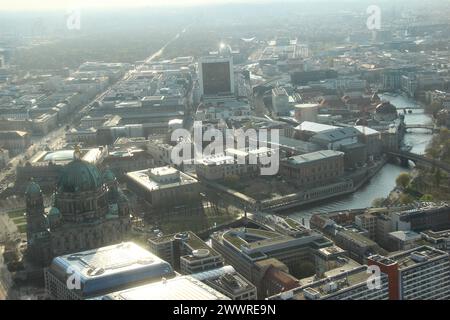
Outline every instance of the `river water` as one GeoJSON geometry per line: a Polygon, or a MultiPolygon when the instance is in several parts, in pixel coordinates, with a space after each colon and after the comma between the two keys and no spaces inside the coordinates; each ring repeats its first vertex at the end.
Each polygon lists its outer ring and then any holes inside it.
{"type": "MultiPolygon", "coordinates": [[[[289,214],[289,216],[304,223],[309,224],[309,218],[313,213],[322,212],[369,207],[375,198],[386,197],[395,186],[395,180],[400,173],[411,170],[400,166],[388,163],[371,179],[372,180],[356,192],[352,194],[328,200],[316,205],[312,204],[296,210],[289,214]]],[[[411,100],[400,95],[395,96],[384,94],[379,97],[390,101],[395,106],[403,112],[403,108],[413,108],[411,113],[405,114],[405,123],[410,124],[428,124],[432,122],[431,118],[425,114],[423,108],[413,100],[411,100]]],[[[413,146],[411,152],[422,154],[425,150],[433,135],[422,129],[415,129],[407,133],[404,140],[406,144],[413,146]]]]}

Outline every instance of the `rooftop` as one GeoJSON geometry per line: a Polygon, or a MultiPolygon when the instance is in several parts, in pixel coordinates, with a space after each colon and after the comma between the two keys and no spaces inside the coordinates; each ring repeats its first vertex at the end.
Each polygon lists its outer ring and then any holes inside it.
{"type": "Polygon", "coordinates": [[[159,243],[170,242],[181,238],[184,242],[192,251],[202,249],[206,249],[210,251],[210,253],[219,255],[201,239],[194,233],[190,231],[183,232],[157,237],[150,238],[149,241],[155,243],[159,243]]]}
{"type": "Polygon", "coordinates": [[[153,283],[109,294],[96,298],[96,300],[229,300],[229,298],[200,281],[195,279],[191,276],[182,276],[174,278],[160,281],[160,282],[153,283]]]}
{"type": "Polygon", "coordinates": [[[169,173],[175,175],[175,170],[178,174],[179,171],[179,179],[176,181],[169,179],[166,183],[162,180],[157,181],[153,179],[149,173],[148,169],[130,172],[127,173],[127,177],[131,179],[142,186],[150,191],[161,189],[171,188],[183,185],[197,183],[197,180],[184,173],[172,168],[174,170],[166,171],[165,169],[162,171],[154,171],[155,167],[152,172],[152,174],[154,177],[159,176],[169,175],[169,173]]]}
{"type": "Polygon", "coordinates": [[[331,129],[335,129],[339,127],[313,122],[307,121],[303,121],[301,124],[294,128],[297,130],[302,131],[314,132],[316,133],[324,131],[331,129]]]}
{"type": "Polygon", "coordinates": [[[421,238],[421,235],[413,231],[397,231],[393,232],[390,232],[389,234],[390,236],[402,241],[412,241],[417,240],[421,238]]]}
{"type": "Polygon", "coordinates": [[[247,280],[240,275],[235,273],[236,274],[227,274],[213,280],[209,280],[207,283],[214,286],[228,290],[234,293],[247,290],[253,287],[247,280]]]}
{"type": "Polygon", "coordinates": [[[280,250],[285,250],[289,248],[307,245],[313,245],[316,240],[320,238],[320,236],[316,234],[305,233],[296,237],[295,237],[277,232],[250,228],[236,228],[223,232],[219,232],[213,235],[214,238],[228,246],[232,246],[238,251],[252,260],[258,260],[266,258],[270,252],[280,250]]]}
{"type": "Polygon", "coordinates": [[[444,258],[448,259],[448,253],[428,246],[422,246],[390,256],[389,258],[398,262],[399,268],[400,270],[425,263],[435,259],[444,258]]]}
{"type": "Polygon", "coordinates": [[[314,140],[322,140],[332,142],[337,141],[348,138],[356,137],[362,134],[356,129],[352,127],[344,127],[342,128],[331,129],[323,131],[322,131],[316,134],[311,138],[314,140]]]}
{"type": "Polygon", "coordinates": [[[174,272],[170,264],[132,242],[127,242],[119,244],[103,247],[96,249],[55,257],[50,267],[50,272],[60,279],[65,279],[71,274],[66,271],[72,269],[72,273],[79,275],[82,285],[82,292],[84,296],[88,296],[97,293],[105,292],[105,290],[114,289],[132,282],[156,279],[173,276],[174,272]]]}
{"type": "Polygon", "coordinates": [[[353,269],[340,272],[335,275],[319,280],[307,285],[274,296],[269,299],[273,300],[282,300],[286,299],[299,300],[322,299],[326,298],[337,292],[344,290],[351,287],[366,283],[367,280],[372,274],[367,272],[367,266],[361,266],[353,269]]]}
{"type": "Polygon", "coordinates": [[[310,162],[326,159],[332,157],[337,157],[342,156],[345,154],[343,152],[331,150],[320,150],[322,151],[318,151],[301,155],[294,156],[286,159],[287,162],[294,165],[298,165],[310,162]]]}

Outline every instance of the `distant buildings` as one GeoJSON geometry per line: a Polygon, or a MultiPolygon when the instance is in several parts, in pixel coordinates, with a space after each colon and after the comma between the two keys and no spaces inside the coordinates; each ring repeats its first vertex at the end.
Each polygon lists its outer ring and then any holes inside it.
{"type": "Polygon", "coordinates": [[[304,103],[302,104],[294,104],[295,119],[300,122],[306,121],[315,122],[317,121],[319,106],[318,104],[304,103]]]}
{"type": "Polygon", "coordinates": [[[14,156],[18,154],[22,153],[31,145],[31,141],[30,134],[24,131],[0,131],[0,147],[8,150],[10,155],[10,156],[14,156]]]}
{"type": "Polygon", "coordinates": [[[275,87],[272,91],[272,104],[273,112],[277,115],[288,115],[290,111],[291,107],[290,105],[289,96],[284,88],[280,87],[275,87]]]}

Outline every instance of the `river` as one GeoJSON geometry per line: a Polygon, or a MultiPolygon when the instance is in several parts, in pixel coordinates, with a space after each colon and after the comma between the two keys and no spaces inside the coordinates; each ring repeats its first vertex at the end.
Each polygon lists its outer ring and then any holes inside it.
{"type": "MultiPolygon", "coordinates": [[[[402,172],[409,171],[410,169],[391,164],[387,164],[371,179],[372,180],[356,192],[352,194],[328,200],[316,205],[312,204],[304,207],[298,210],[294,210],[289,216],[304,223],[309,224],[309,218],[313,213],[322,212],[369,207],[375,198],[386,197],[395,186],[396,177],[402,172]]],[[[426,115],[422,107],[414,101],[399,95],[392,95],[382,94],[380,97],[389,101],[400,110],[404,108],[413,108],[411,113],[405,114],[405,123],[410,124],[428,124],[432,122],[430,116],[426,115]]],[[[411,152],[419,154],[423,154],[432,137],[431,134],[421,129],[417,129],[407,133],[404,140],[406,144],[413,146],[411,152]]]]}

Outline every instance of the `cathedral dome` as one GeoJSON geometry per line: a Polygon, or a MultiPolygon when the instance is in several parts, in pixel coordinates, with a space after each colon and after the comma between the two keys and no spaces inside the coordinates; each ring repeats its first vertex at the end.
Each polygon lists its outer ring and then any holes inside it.
{"type": "Polygon", "coordinates": [[[59,209],[55,207],[51,207],[51,209],[49,211],[48,215],[51,216],[57,216],[61,215],[61,214],[59,209]]]}
{"type": "Polygon", "coordinates": [[[58,186],[60,191],[65,192],[74,192],[95,191],[99,189],[102,185],[102,178],[100,173],[96,166],[87,162],[77,159],[69,163],[64,169],[59,182],[58,186]]]}
{"type": "Polygon", "coordinates": [[[115,175],[109,167],[107,167],[103,173],[103,180],[105,183],[114,182],[116,179],[115,175]]]}
{"type": "Polygon", "coordinates": [[[32,181],[31,181],[27,187],[25,191],[25,194],[26,196],[39,195],[41,194],[41,189],[39,185],[36,182],[32,181]]]}

